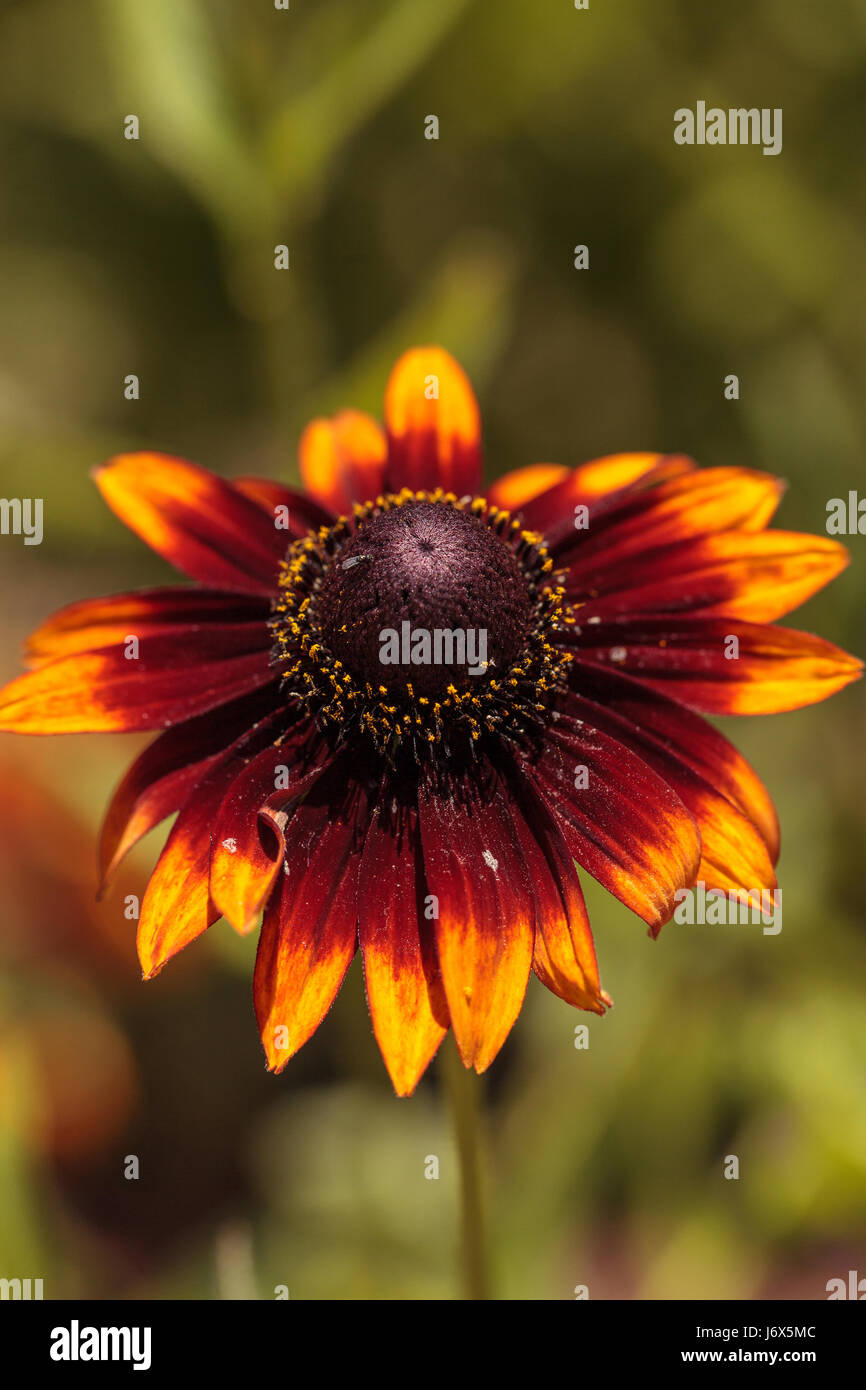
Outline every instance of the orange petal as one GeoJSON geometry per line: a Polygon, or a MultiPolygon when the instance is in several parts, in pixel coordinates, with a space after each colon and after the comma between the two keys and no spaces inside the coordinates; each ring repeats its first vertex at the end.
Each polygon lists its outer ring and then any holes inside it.
{"type": "Polygon", "coordinates": [[[155,738],[132,764],[116,789],[104,817],[99,848],[101,894],[124,856],[138,840],[184,804],[193,790],[233,743],[273,709],[273,691],[263,691],[247,696],[220,710],[218,716],[211,713],[181,723],[155,738]]]}
{"type": "Polygon", "coordinates": [[[339,765],[318,782],[287,825],[284,871],[265,911],[255,968],[254,991],[257,1019],[270,1070],[279,1072],[313,1033],[332,1004],[357,945],[357,877],[366,818],[363,799],[343,791],[347,776],[345,766],[339,765]]]}
{"type": "Polygon", "coordinates": [[[210,585],[273,594],[279,563],[285,550],[285,533],[277,530],[260,505],[214,474],[184,460],[156,453],[138,453],[116,456],[93,472],[105,501],[127,526],[153,549],[188,576],[210,585]]]}
{"type": "Polygon", "coordinates": [[[602,499],[615,497],[624,490],[641,490],[695,469],[694,461],[683,455],[651,453],[634,453],[605,456],[577,467],[564,478],[526,503],[522,508],[524,523],[528,528],[545,532],[568,518],[573,526],[574,509],[577,504],[589,505],[602,499]]]}
{"type": "Polygon", "coordinates": [[[456,783],[452,794],[428,788],[421,795],[419,809],[426,882],[438,905],[438,918],[434,918],[437,952],[455,1038],[463,1063],[482,1073],[495,1058],[519,1013],[525,993],[533,954],[534,906],[527,876],[501,789],[492,786],[484,791],[468,779],[456,783]]]}
{"type": "Polygon", "coordinates": [[[581,623],[637,613],[699,612],[701,617],[730,616],[758,623],[771,622],[793,610],[832,580],[850,562],[847,550],[838,542],[828,537],[778,531],[751,533],[732,531],[684,542],[654,556],[650,567],[639,553],[610,570],[602,556],[595,570],[569,571],[564,585],[570,600],[591,596],[580,614],[581,623]]]}
{"type": "Polygon", "coordinates": [[[140,731],[164,728],[215,708],[275,680],[268,663],[267,628],[263,622],[210,627],[191,637],[183,628],[172,634],[143,638],[138,659],[126,659],[124,647],[112,646],[59,659],[15,679],[0,691],[0,729],[28,734],[140,731]],[[225,655],[236,648],[238,655],[225,655]]]}
{"type": "Polygon", "coordinates": [[[155,588],[76,602],[54,613],[25,642],[25,657],[29,665],[38,666],[59,658],[113,644],[122,646],[130,634],[142,637],[160,634],[179,626],[195,629],[209,623],[267,621],[270,607],[261,597],[233,592],[180,586],[155,588]]]}
{"type": "MultiPolygon", "coordinates": [[[[777,862],[779,851],[779,821],[771,797],[755,771],[732,744],[704,718],[682,704],[619,669],[589,666],[580,660],[569,667],[569,678],[574,691],[622,718],[679,758],[719,791],[756,825],[766,844],[772,863],[777,862]]],[[[609,635],[608,641],[620,640],[609,635]]]]}
{"type": "Polygon", "coordinates": [[[561,720],[551,726],[541,751],[521,756],[522,771],[533,780],[557,822],[572,856],[597,880],[656,931],[674,911],[678,891],[694,883],[700,859],[700,837],[695,821],[675,791],[639,757],[603,732],[595,730],[560,732],[561,720]]]}
{"type": "Polygon", "coordinates": [[[380,426],[372,417],[357,411],[345,410],[330,418],[316,418],[305,428],[299,444],[300,469],[304,485],[315,498],[336,514],[351,514],[353,503],[363,503],[377,497],[384,489],[385,481],[386,441],[380,426]]]}
{"type": "Polygon", "coordinates": [[[388,438],[388,489],[394,492],[406,487],[415,490],[433,490],[439,487],[460,497],[479,493],[481,472],[480,415],[475,395],[464,371],[450,354],[437,346],[408,350],[394,366],[385,391],[385,415],[388,438]]]}
{"type": "Polygon", "coordinates": [[[635,725],[605,706],[572,694],[565,703],[557,728],[564,738],[573,738],[575,747],[597,730],[602,730],[645,761],[674,790],[697,824],[701,839],[701,860],[697,876],[717,887],[732,887],[749,891],[775,888],[776,881],[767,847],[757,827],[747,816],[688,763],[649,730],[635,725]]]}
{"type": "Polygon", "coordinates": [[[311,787],[331,758],[316,736],[313,718],[302,719],[288,734],[250,758],[232,782],[215,817],[211,858],[210,893],[217,908],[242,936],[251,929],[270,894],[284,861],[284,828],[287,817],[283,808],[311,787]]]}
{"type": "Polygon", "coordinates": [[[490,503],[505,510],[514,511],[520,508],[527,502],[540,495],[568,476],[571,470],[565,465],[545,463],[536,463],[508,472],[486,488],[486,498],[490,503]]]}
{"type": "Polygon", "coordinates": [[[823,700],[862,675],[862,661],[821,638],[795,630],[732,619],[650,614],[628,620],[582,627],[578,659],[616,667],[665,694],[708,714],[765,714],[791,710],[823,700]],[[736,656],[731,639],[736,638],[736,656]]]}
{"type": "Polygon", "coordinates": [[[286,487],[274,479],[247,476],[232,478],[232,487],[254,501],[266,512],[275,524],[279,521],[282,530],[282,517],[287,511],[289,520],[283,535],[294,538],[301,537],[324,526],[332,526],[333,514],[304,493],[286,487]]]}
{"type": "Polygon", "coordinates": [[[601,1014],[609,1001],[600,988],[595,949],[583,895],[573,859],[560,832],[528,779],[522,777],[514,788],[510,808],[512,821],[528,871],[536,909],[536,926],[533,963],[534,972],[548,988],[571,1005],[601,1014]]]}
{"type": "Polygon", "coordinates": [[[558,567],[569,564],[569,584],[584,583],[587,590],[621,587],[625,565],[636,558],[646,571],[652,568],[651,552],[697,537],[733,530],[751,532],[761,531],[767,525],[777,507],[785,485],[768,473],[732,467],[693,471],[647,490],[623,494],[610,506],[590,507],[588,529],[578,530],[568,516],[558,527],[548,530],[546,541],[558,567]]]}
{"type": "Polygon", "coordinates": [[[411,1095],[448,1029],[448,1013],[435,954],[432,920],[428,920],[422,853],[415,809],[401,808],[392,816],[381,802],[371,821],[364,848],[359,887],[359,924],[368,1002],[376,1039],[398,1096],[411,1095]]]}
{"type": "Polygon", "coordinates": [[[217,811],[228,787],[244,765],[246,757],[272,736],[272,721],[264,721],[234,743],[209,770],[182,806],[147,888],[142,904],[137,938],[139,958],[145,980],[158,973],[169,959],[204,932],[220,915],[209,895],[209,875],[212,832],[217,811]]]}

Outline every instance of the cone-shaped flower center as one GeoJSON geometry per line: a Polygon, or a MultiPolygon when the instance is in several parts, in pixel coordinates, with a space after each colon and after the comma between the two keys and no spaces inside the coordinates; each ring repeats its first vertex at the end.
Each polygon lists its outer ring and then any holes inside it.
{"type": "Polygon", "coordinates": [[[328,648],[356,678],[378,688],[405,690],[409,682],[417,694],[438,698],[452,686],[460,689],[507,670],[522,650],[534,610],[516,553],[478,517],[444,502],[416,500],[372,516],[338,552],[321,584],[315,603],[319,629],[328,648]]]}

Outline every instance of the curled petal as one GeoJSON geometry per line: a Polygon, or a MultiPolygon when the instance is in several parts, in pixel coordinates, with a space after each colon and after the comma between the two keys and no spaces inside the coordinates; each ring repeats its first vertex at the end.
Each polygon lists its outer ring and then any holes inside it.
{"type": "Polygon", "coordinates": [[[481,789],[472,777],[456,778],[449,788],[422,788],[419,811],[426,880],[439,912],[434,921],[437,951],[445,994],[457,1044],[463,1063],[483,1073],[497,1055],[520,1011],[532,962],[535,909],[527,874],[501,787],[489,777],[489,785],[481,789]]]}
{"type": "Polygon", "coordinates": [[[337,994],[357,945],[357,879],[367,816],[364,792],[349,783],[345,765],[339,762],[319,780],[294,813],[285,830],[286,848],[282,874],[265,910],[255,969],[254,994],[258,1023],[270,1070],[279,1072],[317,1028],[337,994]]]}
{"type": "Polygon", "coordinates": [[[277,530],[255,502],[212,473],[181,459],[153,453],[118,455],[94,471],[94,477],[106,502],[125,524],[159,554],[188,576],[209,585],[273,594],[279,562],[285,550],[285,533],[277,530]]]}
{"type": "Polygon", "coordinates": [[[474,392],[463,370],[449,353],[437,347],[411,349],[396,362],[386,387],[385,413],[388,441],[387,484],[392,493],[404,488],[430,490],[440,487],[460,497],[480,492],[481,466],[480,416],[474,392]]]}
{"type": "Polygon", "coordinates": [[[124,856],[135,843],[164,819],[179,809],[205,774],[230,745],[256,724],[273,708],[273,691],[256,692],[220,709],[178,725],[155,738],[131,766],[115,791],[104,818],[100,838],[100,894],[104,890],[124,856]]]}
{"type": "Polygon", "coordinates": [[[204,932],[220,915],[209,895],[209,876],[211,844],[214,819],[228,786],[241,769],[250,753],[273,736],[272,720],[264,720],[237,740],[208,770],[180,811],[150,880],[142,903],[137,940],[139,957],[144,978],[149,979],[158,973],[169,959],[204,932]]]}
{"type": "Polygon", "coordinates": [[[363,957],[368,1002],[376,1039],[398,1096],[411,1095],[447,1030],[449,1018],[437,962],[428,902],[416,808],[396,805],[393,811],[383,798],[374,809],[364,847],[359,884],[359,936],[363,957]]]}
{"type": "Polygon", "coordinates": [[[306,487],[314,497],[336,515],[351,514],[353,503],[363,503],[377,497],[384,490],[387,447],[384,435],[378,423],[369,416],[357,411],[345,410],[330,418],[316,418],[304,430],[299,446],[301,475],[306,487]]]}
{"type": "Polygon", "coordinates": [[[282,865],[285,846],[284,831],[290,803],[309,789],[333,759],[316,735],[314,719],[306,718],[275,742],[250,758],[245,767],[235,777],[215,816],[211,862],[210,892],[215,905],[241,935],[250,930],[268,898],[282,865]]]}

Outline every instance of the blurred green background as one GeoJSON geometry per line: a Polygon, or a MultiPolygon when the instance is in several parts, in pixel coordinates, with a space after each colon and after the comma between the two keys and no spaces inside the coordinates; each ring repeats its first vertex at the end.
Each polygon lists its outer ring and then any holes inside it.
{"type": "MultiPolygon", "coordinates": [[[[482,402],[488,477],[539,458],[573,464],[609,451],[660,449],[771,470],[790,480],[780,525],[823,532],[827,500],[863,486],[866,431],[866,187],[862,178],[866,50],[865,0],[618,1],[577,12],[567,0],[293,0],[287,13],[259,0],[8,0],[0,6],[0,457],[3,495],[45,498],[44,544],[0,539],[3,678],[18,672],[18,641],[52,609],[71,599],[168,579],[169,571],[108,514],[87,471],[116,450],[155,447],[221,470],[297,479],[296,437],[311,414],[348,404],[378,412],[389,365],[413,342],[441,341],[465,363],[482,402]],[[674,145],[673,111],[696,103],[784,108],[784,153],[674,145]],[[291,271],[273,271],[274,244],[290,246],[291,271]],[[738,373],[741,400],[724,400],[723,378],[738,373]],[[124,400],[126,374],[140,375],[141,400],[124,400]],[[573,269],[575,244],[590,246],[590,270],[573,269]],[[122,138],[127,114],[140,117],[140,141],[122,138]],[[423,139],[426,115],[439,115],[439,142],[423,139]]],[[[411,1102],[394,1100],[371,1034],[357,963],[323,1027],[278,1080],[265,1074],[248,984],[254,948],[220,923],[150,986],[140,984],[122,896],[142,889],[161,831],[132,855],[105,905],[94,904],[95,834],[108,794],[141,742],[133,737],[18,740],[3,736],[0,811],[0,1276],[43,1277],[46,1296],[269,1297],[280,1283],[296,1298],[453,1298],[458,1290],[455,1160],[436,1064],[411,1102]],[[140,1180],[123,1179],[128,1154],[140,1157],[140,1180]],[[423,1176],[429,1154],[440,1157],[439,1181],[423,1176]]],[[[495,1292],[509,1298],[629,1297],[824,1297],[827,1279],[866,1269],[866,942],[863,929],[863,690],[853,686],[824,707],[727,727],[774,792],[783,824],[784,931],[667,925],[658,943],[600,890],[588,889],[604,983],[617,1005],[605,1020],[574,1013],[532,981],[521,1021],[486,1079],[487,1182],[495,1292]],[[725,1155],[740,1156],[740,1180],[722,1178],[725,1155]],[[573,1046],[578,1023],[589,1024],[589,1050],[573,1046]]],[[[863,654],[864,540],[851,537],[852,568],[792,621],[863,654]]]]}

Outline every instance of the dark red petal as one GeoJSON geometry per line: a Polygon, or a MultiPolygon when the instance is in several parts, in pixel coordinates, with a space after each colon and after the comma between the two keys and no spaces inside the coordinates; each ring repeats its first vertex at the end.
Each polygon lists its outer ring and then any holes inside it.
{"type": "Polygon", "coordinates": [[[581,664],[590,661],[625,672],[696,709],[709,714],[758,714],[792,710],[824,699],[860,676],[863,663],[827,641],[800,631],[723,617],[704,618],[651,613],[607,622],[584,622],[566,638],[572,647],[577,647],[581,664]]]}
{"type": "Polygon", "coordinates": [[[187,575],[210,585],[273,594],[279,563],[285,550],[285,533],[277,531],[258,504],[214,474],[184,460],[159,454],[142,453],[117,456],[96,470],[94,476],[106,502],[128,526],[158,553],[187,575]]]}
{"type": "Polygon", "coordinates": [[[144,977],[149,979],[160,971],[168,959],[201,934],[220,915],[210,899],[209,880],[211,841],[215,817],[227,789],[250,755],[273,736],[273,725],[281,716],[277,715],[261,722],[235,742],[208,770],[180,811],[147,888],[142,905],[138,931],[138,951],[144,977]]]}
{"type": "Polygon", "coordinates": [[[195,786],[228,746],[257,723],[274,704],[275,692],[267,689],[244,697],[232,704],[174,727],[153,740],[129,769],[114,793],[104,818],[99,849],[101,891],[105,888],[119,863],[132,846],[166,817],[179,809],[195,786]]]}
{"type": "Polygon", "coordinates": [[[438,901],[438,916],[434,922],[438,958],[454,1034],[464,1064],[483,1072],[496,1056],[519,1013],[525,993],[533,953],[534,905],[527,874],[501,787],[489,769],[479,768],[478,778],[468,774],[454,779],[449,788],[422,787],[419,809],[425,873],[429,891],[438,901]]]}
{"type": "Polygon", "coordinates": [[[28,664],[34,666],[81,652],[113,644],[122,646],[131,634],[141,638],[167,634],[180,625],[195,632],[203,626],[267,621],[270,607],[262,597],[230,591],[177,586],[149,589],[80,601],[58,610],[26,640],[25,654],[28,664]]]}
{"type": "Polygon", "coordinates": [[[763,836],[773,863],[777,861],[779,850],[779,822],[772,799],[756,773],[735,747],[705,719],[684,705],[642,682],[615,670],[576,662],[570,668],[570,682],[575,692],[610,710],[650,736],[716,788],[754,822],[763,836]]]}
{"type": "Polygon", "coordinates": [[[697,876],[710,887],[749,892],[775,889],[776,882],[766,845],[757,828],[732,802],[660,740],[604,706],[572,693],[563,704],[565,713],[556,724],[557,732],[578,757],[586,739],[598,731],[603,731],[656,770],[668,785],[672,787],[695,820],[701,835],[701,859],[697,876]]]}
{"type": "Polygon", "coordinates": [[[652,566],[651,552],[689,539],[731,530],[760,531],[768,524],[780,500],[784,484],[770,474],[734,467],[688,472],[653,488],[620,493],[615,503],[589,505],[587,527],[577,528],[573,517],[568,516],[546,533],[546,543],[558,567],[569,565],[569,584],[604,590],[619,587],[619,576],[625,563],[640,556],[648,568],[652,566]]]}
{"type": "Polygon", "coordinates": [[[610,1001],[600,988],[595,949],[583,895],[573,859],[554,819],[547,810],[534,785],[529,779],[515,772],[509,809],[534,898],[536,926],[533,965],[536,974],[549,989],[571,1005],[601,1014],[610,1001]]]}
{"type": "Polygon", "coordinates": [[[569,475],[541,494],[525,503],[520,509],[525,527],[546,533],[568,518],[572,527],[576,506],[598,504],[602,499],[610,506],[624,496],[694,470],[695,464],[685,456],[650,453],[607,455],[587,463],[571,471],[569,475]]]}
{"type": "Polygon", "coordinates": [[[335,524],[336,515],[323,507],[305,493],[286,487],[275,480],[255,477],[240,477],[232,480],[232,487],[258,503],[269,516],[277,531],[291,538],[299,538],[324,526],[329,528],[335,524]],[[288,529],[283,528],[282,522],[284,513],[281,509],[288,511],[288,529]]]}
{"type": "Polygon", "coordinates": [[[611,568],[602,554],[589,565],[574,564],[566,573],[565,592],[570,602],[589,600],[581,611],[579,622],[638,613],[699,613],[705,617],[731,615],[747,621],[770,622],[797,607],[845,568],[849,559],[846,549],[831,538],[776,531],[752,533],[730,531],[676,544],[648,555],[639,552],[611,568]]]}
{"type": "Polygon", "coordinates": [[[125,657],[126,645],[107,647],[59,659],[17,678],[0,691],[0,728],[16,732],[38,734],[152,730],[166,727],[194,717],[275,680],[269,662],[270,636],[264,622],[207,626],[197,630],[178,629],[141,640],[138,657],[125,657]]]}
{"type": "Polygon", "coordinates": [[[285,829],[286,848],[283,871],[265,911],[255,968],[254,991],[257,1018],[270,1069],[279,1072],[316,1029],[337,994],[357,945],[357,879],[367,819],[366,797],[351,777],[346,757],[341,759],[319,779],[306,799],[298,807],[285,829]]]}
{"type": "Polygon", "coordinates": [[[217,908],[242,935],[254,925],[273,887],[283,862],[285,845],[284,832],[291,802],[309,789],[334,758],[317,734],[314,718],[308,716],[286,732],[274,731],[279,740],[252,757],[245,768],[235,777],[215,817],[211,862],[210,893],[217,908]]]}
{"type": "Polygon", "coordinates": [[[438,966],[424,871],[417,808],[399,805],[387,796],[376,805],[364,846],[359,885],[359,937],[363,955],[368,1003],[376,1039],[397,1094],[405,1097],[413,1092],[447,1030],[449,1017],[438,966]]]}
{"type": "Polygon", "coordinates": [[[693,884],[700,860],[700,837],[693,818],[671,787],[639,757],[602,732],[586,733],[584,737],[560,736],[555,724],[549,728],[539,755],[520,758],[524,772],[533,778],[559,824],[571,854],[594,877],[656,930],[673,914],[677,892],[693,884]]]}

